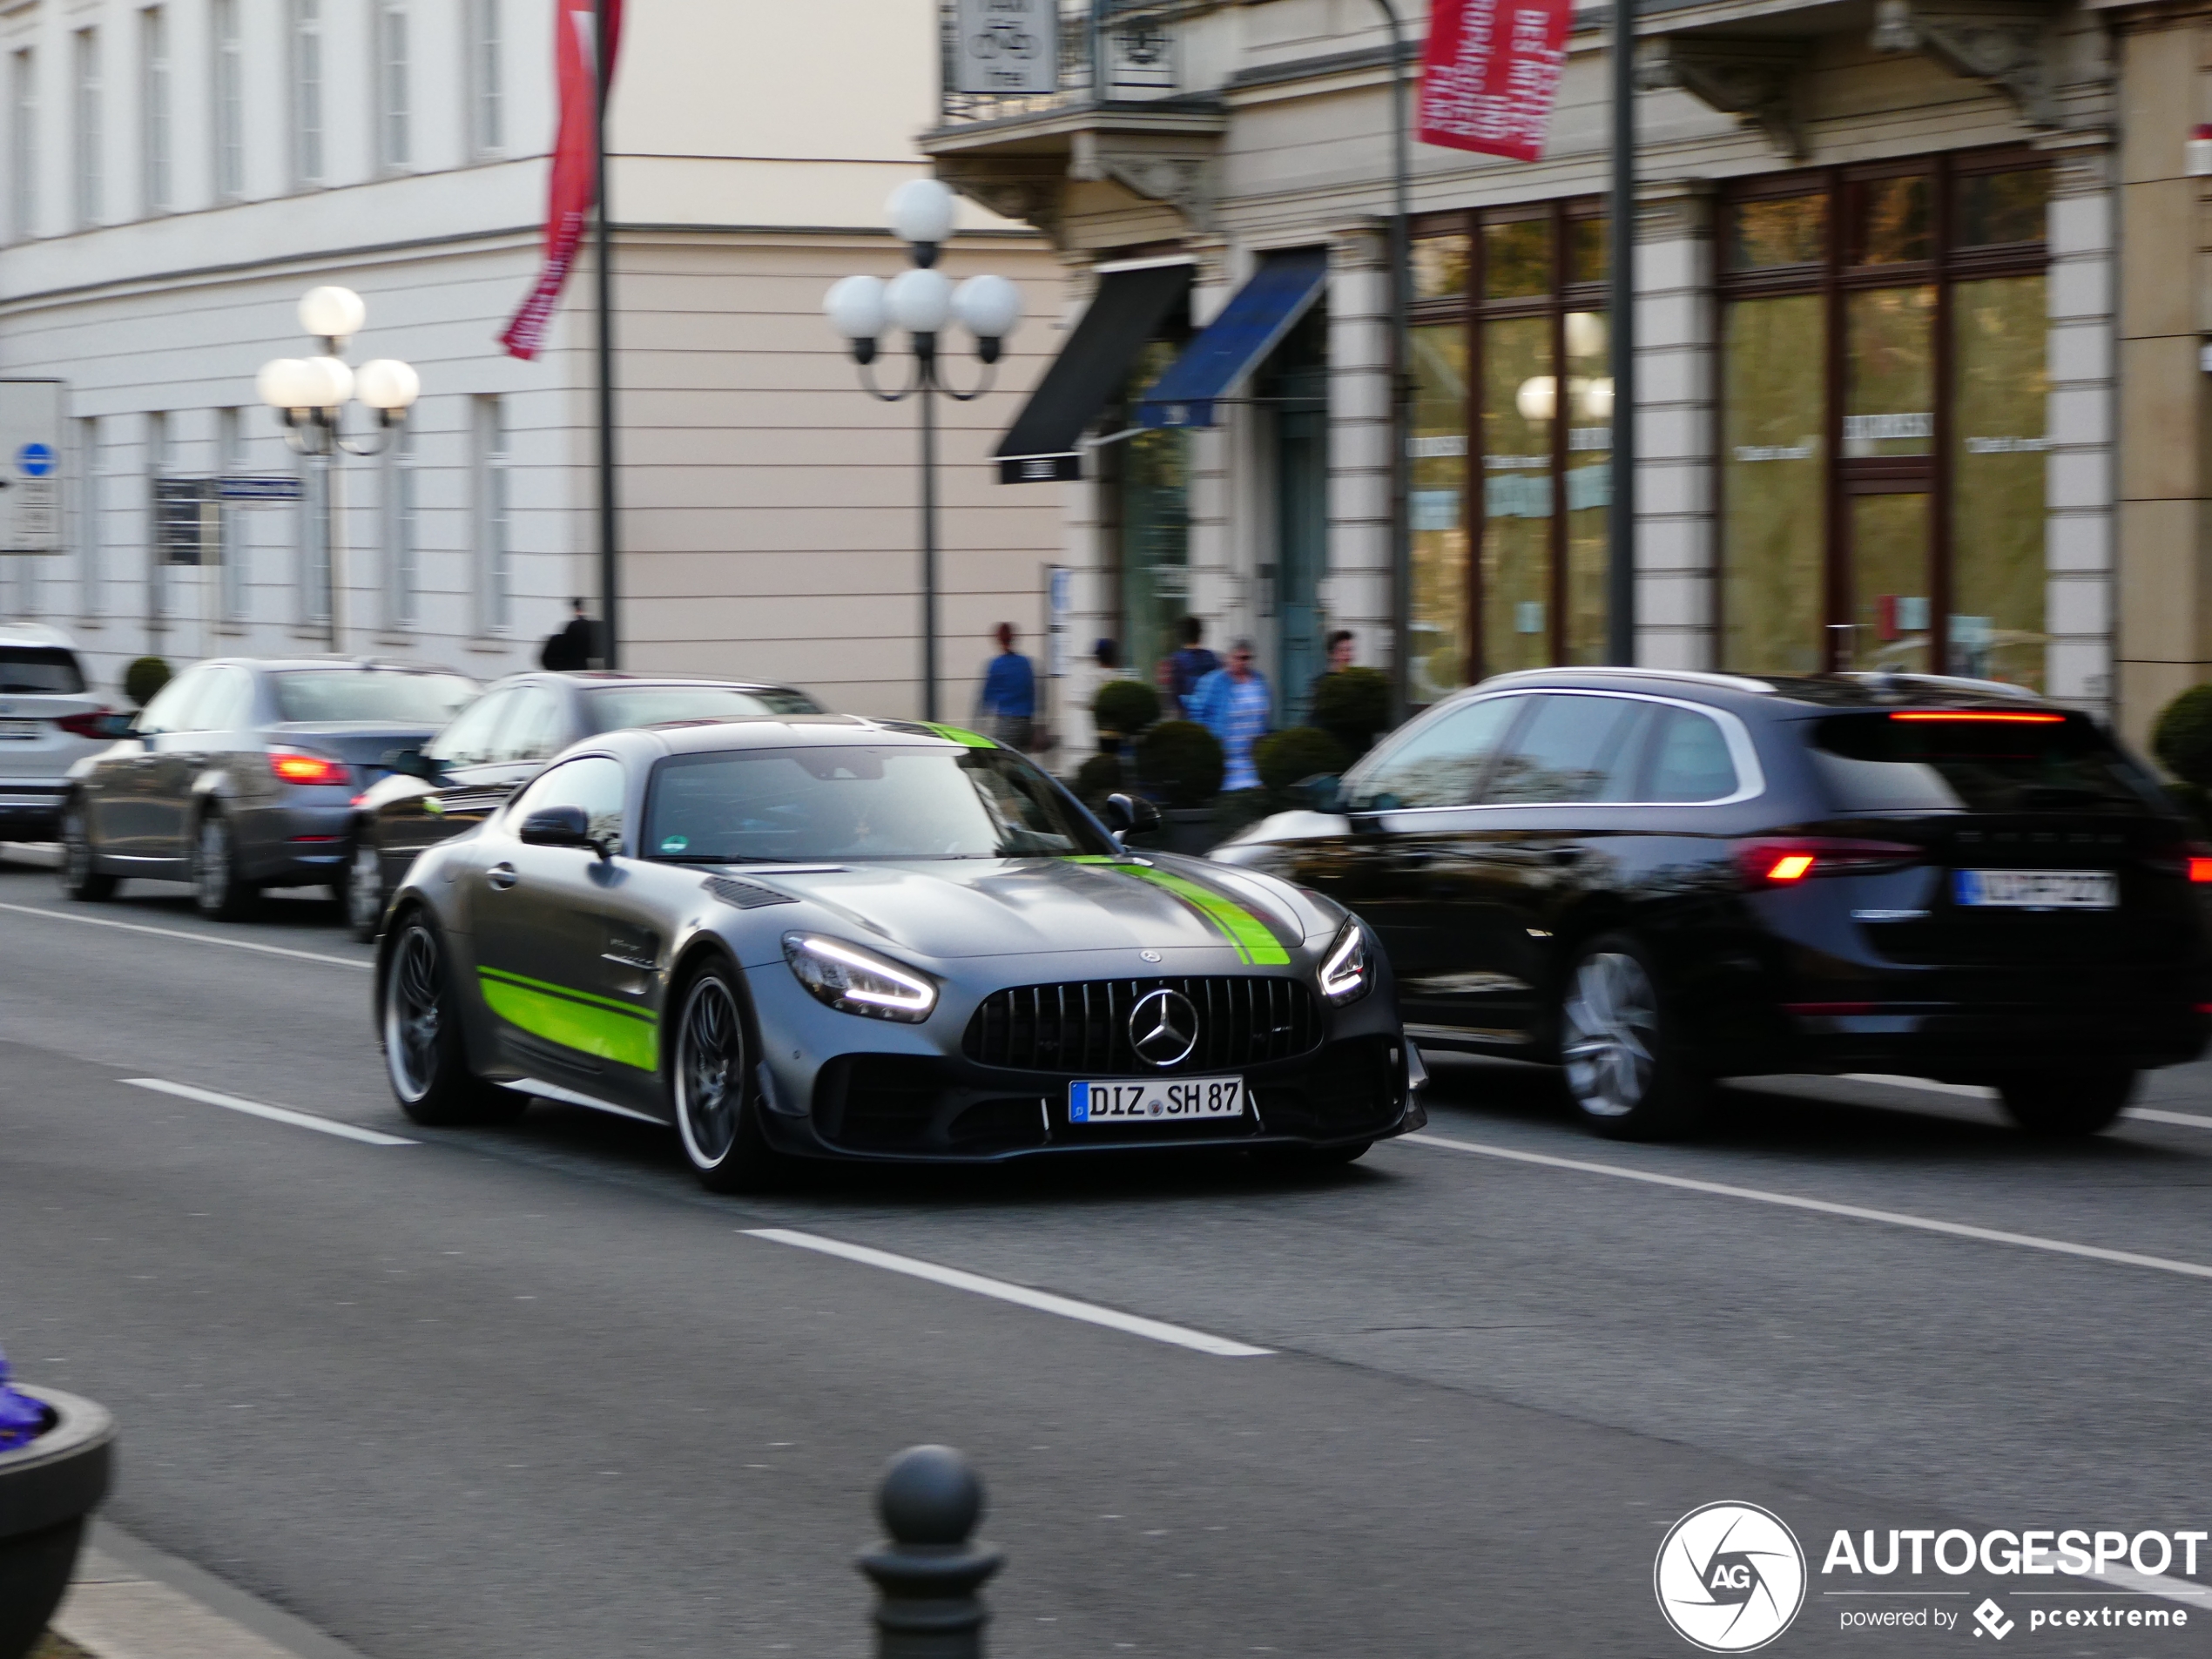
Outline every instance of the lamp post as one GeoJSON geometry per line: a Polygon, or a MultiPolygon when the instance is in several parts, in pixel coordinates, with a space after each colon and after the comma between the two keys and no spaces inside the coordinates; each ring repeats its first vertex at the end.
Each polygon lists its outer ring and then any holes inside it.
{"type": "Polygon", "coordinates": [[[331,467],[340,452],[368,457],[382,452],[420,393],[420,379],[413,367],[395,359],[375,359],[354,369],[341,354],[365,321],[366,306],[355,293],[341,287],[322,286],[309,290],[300,303],[298,316],[304,331],[320,341],[323,350],[314,358],[277,358],[262,366],[256,381],[258,395],[280,415],[289,447],[314,463],[323,525],[328,581],[328,643],[333,652],[341,649],[343,578],[339,557],[331,467]],[[376,412],[376,427],[368,436],[349,439],[341,429],[343,410],[352,401],[376,412]]]}
{"type": "Polygon", "coordinates": [[[847,340],[866,389],[886,403],[916,399],[920,414],[921,491],[923,685],[924,718],[938,718],[938,552],[935,398],[939,393],[965,403],[989,390],[1004,339],[1022,320],[1022,302],[1019,289],[1008,279],[985,273],[954,286],[935,266],[941,246],[951,233],[954,207],[954,193],[938,180],[926,178],[909,180],[894,190],[886,206],[888,226],[908,247],[912,266],[887,282],[872,275],[847,275],[829,288],[823,307],[833,327],[847,340]],[[958,391],[939,379],[939,334],[954,319],[974,338],[976,356],[986,370],[974,390],[958,391]],[[870,367],[879,354],[878,341],[887,327],[902,328],[908,334],[914,361],[907,384],[897,392],[886,392],[876,384],[870,367]]]}

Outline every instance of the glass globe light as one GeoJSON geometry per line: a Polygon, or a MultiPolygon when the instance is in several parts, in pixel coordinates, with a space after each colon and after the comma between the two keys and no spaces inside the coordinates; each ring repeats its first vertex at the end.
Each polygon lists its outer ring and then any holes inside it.
{"type": "Polygon", "coordinates": [[[1540,374],[1525,380],[1517,389],[1514,401],[1516,409],[1523,420],[1532,422],[1546,422],[1554,419],[1557,411],[1558,396],[1555,377],[1540,374]]]}
{"type": "Polygon", "coordinates": [[[1608,339],[1606,318],[1602,314],[1588,312],[1568,313],[1565,320],[1565,342],[1570,357],[1590,358],[1599,356],[1606,351],[1608,339]]]}
{"type": "Polygon", "coordinates": [[[886,325],[885,282],[871,275],[852,275],[842,279],[832,286],[825,298],[822,307],[833,327],[841,335],[851,341],[873,340],[881,334],[886,325]]]}
{"type": "Polygon", "coordinates": [[[1021,290],[1010,280],[991,273],[968,278],[954,290],[952,299],[953,314],[978,341],[1000,341],[1011,333],[1022,319],[1024,308],[1021,290]]]}
{"type": "Polygon", "coordinates": [[[941,273],[931,268],[914,268],[903,273],[888,283],[884,294],[886,312],[891,322],[916,334],[934,334],[943,327],[952,314],[953,284],[941,273]]]}
{"type": "Polygon", "coordinates": [[[1587,418],[1595,422],[1609,422],[1613,417],[1615,399],[1615,384],[1610,375],[1590,379],[1581,398],[1582,411],[1587,418]]]}
{"type": "Polygon", "coordinates": [[[359,332],[365,320],[366,306],[358,294],[347,288],[334,286],[320,286],[308,291],[299,304],[299,320],[305,333],[320,338],[348,339],[359,332]]]}
{"type": "Polygon", "coordinates": [[[301,389],[308,394],[307,401],[300,407],[334,411],[349,400],[354,390],[354,375],[347,365],[335,356],[320,356],[302,361],[301,389]]]}
{"type": "Polygon", "coordinates": [[[294,358],[275,358],[263,366],[256,378],[256,392],[266,406],[280,410],[303,409],[310,406],[309,371],[304,361],[294,358]]]}
{"type": "Polygon", "coordinates": [[[933,246],[942,243],[951,233],[956,201],[952,191],[934,178],[918,178],[901,184],[892,192],[886,204],[887,222],[894,235],[910,244],[933,246]]]}
{"type": "Polygon", "coordinates": [[[388,414],[405,412],[420,397],[420,377],[411,366],[397,360],[380,359],[363,364],[354,374],[354,393],[364,405],[388,414]]]}

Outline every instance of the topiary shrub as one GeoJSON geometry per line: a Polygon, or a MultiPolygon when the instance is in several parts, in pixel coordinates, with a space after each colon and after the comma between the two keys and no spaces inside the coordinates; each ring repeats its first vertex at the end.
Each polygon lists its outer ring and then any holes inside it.
{"type": "Polygon", "coordinates": [[[2159,762],[2174,776],[2201,789],[2212,787],[2212,685],[2201,685],[2185,691],[2172,701],[2159,716],[2152,731],[2151,745],[2159,762]]]}
{"type": "Polygon", "coordinates": [[[1222,746],[1211,731],[1194,722],[1170,719],[1155,725],[1137,740],[1135,756],[1137,773],[1148,792],[1170,807],[1197,807],[1207,805],[1220,790],[1224,765],[1222,746]]]}
{"type": "Polygon", "coordinates": [[[1372,745],[1376,735],[1390,725],[1392,690],[1389,676],[1372,667],[1352,667],[1326,675],[1317,685],[1311,717],[1312,725],[1333,736],[1347,752],[1347,760],[1364,753],[1372,745]]]}
{"type": "Polygon", "coordinates": [[[1125,790],[1126,783],[1122,762],[1116,754],[1099,753],[1089,757],[1078,769],[1071,786],[1076,797],[1095,812],[1099,810],[1109,795],[1125,790]]]}
{"type": "Polygon", "coordinates": [[[1130,738],[1150,728],[1159,720],[1160,700],[1154,688],[1140,681],[1125,678],[1108,681],[1100,686],[1093,699],[1092,712],[1099,732],[1130,738]]]}
{"type": "Polygon", "coordinates": [[[1317,774],[1339,774],[1351,760],[1344,745],[1329,732],[1310,725],[1281,730],[1260,739],[1254,748],[1255,766],[1264,786],[1276,792],[1285,791],[1304,779],[1317,774]]]}
{"type": "Polygon", "coordinates": [[[165,658],[150,655],[133,660],[126,669],[123,684],[124,693],[136,706],[144,707],[172,678],[172,671],[165,658]]]}

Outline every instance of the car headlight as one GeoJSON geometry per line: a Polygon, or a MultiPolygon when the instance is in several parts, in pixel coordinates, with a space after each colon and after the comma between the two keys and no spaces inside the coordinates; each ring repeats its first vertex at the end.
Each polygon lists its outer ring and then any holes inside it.
{"type": "Polygon", "coordinates": [[[1372,954],[1364,931],[1357,919],[1349,919],[1325,956],[1318,975],[1319,987],[1325,998],[1332,1004],[1344,1005],[1358,1000],[1371,989],[1373,981],[1372,954]]]}
{"type": "Polygon", "coordinates": [[[936,986],[921,973],[860,947],[823,936],[794,932],[785,934],[782,942],[786,961],[797,979],[815,998],[828,1006],[848,1013],[908,1022],[926,1021],[939,998],[936,986]]]}

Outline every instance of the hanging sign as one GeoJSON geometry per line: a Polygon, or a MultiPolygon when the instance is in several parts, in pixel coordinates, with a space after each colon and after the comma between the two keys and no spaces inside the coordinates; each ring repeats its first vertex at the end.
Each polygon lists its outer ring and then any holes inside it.
{"type": "Polygon", "coordinates": [[[957,0],[954,57],[954,91],[970,94],[1035,94],[1056,91],[1058,59],[1056,0],[957,0]]]}
{"type": "Polygon", "coordinates": [[[1423,57],[1417,113],[1417,136],[1425,143],[1526,161],[1540,159],[1565,54],[1571,0],[1435,0],[1423,57]]]}
{"type": "Polygon", "coordinates": [[[58,554],[63,551],[60,510],[61,382],[54,380],[0,380],[0,554],[58,554]]]}

